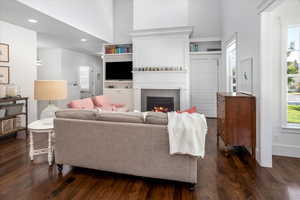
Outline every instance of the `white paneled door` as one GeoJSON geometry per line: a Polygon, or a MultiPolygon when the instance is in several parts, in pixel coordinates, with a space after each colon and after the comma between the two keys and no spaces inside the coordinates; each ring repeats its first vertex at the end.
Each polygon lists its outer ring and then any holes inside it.
{"type": "Polygon", "coordinates": [[[204,113],[208,117],[216,117],[217,114],[216,109],[217,111],[216,98],[216,94],[219,90],[219,68],[220,56],[213,56],[193,55],[191,58],[190,81],[191,81],[190,85],[191,89],[191,105],[196,106],[199,112],[204,113]]]}

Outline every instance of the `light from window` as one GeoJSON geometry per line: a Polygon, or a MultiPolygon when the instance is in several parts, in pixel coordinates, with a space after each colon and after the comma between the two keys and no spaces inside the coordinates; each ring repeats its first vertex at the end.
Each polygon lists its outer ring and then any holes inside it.
{"type": "Polygon", "coordinates": [[[287,87],[287,120],[288,124],[295,124],[299,125],[300,123],[300,68],[299,70],[300,64],[300,25],[298,26],[290,26],[288,29],[287,60],[287,81],[286,79],[287,87]]]}
{"type": "Polygon", "coordinates": [[[236,70],[237,66],[237,58],[236,54],[237,54],[236,44],[236,40],[234,40],[227,46],[226,51],[227,69],[229,70],[229,74],[228,72],[229,78],[229,85],[231,92],[236,92],[237,90],[237,74],[236,70]]]}
{"type": "Polygon", "coordinates": [[[90,88],[90,67],[88,66],[80,66],[79,69],[79,79],[81,90],[89,90],[90,88]]]}

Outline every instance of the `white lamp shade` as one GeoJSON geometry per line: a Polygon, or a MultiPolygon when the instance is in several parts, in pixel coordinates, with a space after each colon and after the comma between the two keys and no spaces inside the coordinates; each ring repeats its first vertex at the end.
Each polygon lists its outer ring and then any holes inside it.
{"type": "Polygon", "coordinates": [[[37,100],[44,100],[48,101],[55,100],[62,100],[67,98],[67,81],[63,80],[36,80],[34,84],[35,98],[37,100]]]}

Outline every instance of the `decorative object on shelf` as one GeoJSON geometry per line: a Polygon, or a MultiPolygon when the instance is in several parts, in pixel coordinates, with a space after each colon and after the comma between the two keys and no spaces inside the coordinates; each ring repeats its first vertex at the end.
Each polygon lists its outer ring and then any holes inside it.
{"type": "Polygon", "coordinates": [[[6,97],[15,97],[19,95],[20,95],[20,88],[15,84],[10,84],[6,86],[6,97]]]}
{"type": "Polygon", "coordinates": [[[41,112],[41,114],[40,118],[42,119],[49,118],[54,118],[55,116],[55,112],[60,109],[55,105],[54,106],[53,101],[62,100],[67,98],[67,81],[63,80],[38,80],[34,82],[35,95],[35,99],[37,100],[48,101],[49,103],[47,107],[41,112]]]}
{"type": "Polygon", "coordinates": [[[9,84],[10,80],[9,66],[8,68],[8,66],[0,66],[0,84],[9,84]]]}
{"type": "Polygon", "coordinates": [[[0,43],[0,62],[9,62],[9,46],[8,44],[0,43]]]}
{"type": "Polygon", "coordinates": [[[154,72],[162,71],[160,72],[169,71],[175,71],[173,72],[177,71],[179,72],[181,71],[185,71],[184,67],[182,66],[171,66],[167,67],[169,66],[161,67],[146,67],[142,66],[140,67],[135,67],[133,68],[133,72],[144,71],[156,71],[154,72]]]}
{"type": "Polygon", "coordinates": [[[119,54],[132,53],[132,44],[119,44],[117,45],[106,45],[105,48],[105,54],[119,54]]]}
{"type": "Polygon", "coordinates": [[[190,51],[193,52],[198,52],[199,50],[199,45],[196,43],[190,43],[190,51]]]}

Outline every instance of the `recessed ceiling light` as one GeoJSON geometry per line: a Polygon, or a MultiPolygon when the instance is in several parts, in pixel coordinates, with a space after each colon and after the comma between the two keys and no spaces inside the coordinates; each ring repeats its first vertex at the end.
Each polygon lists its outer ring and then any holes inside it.
{"type": "Polygon", "coordinates": [[[82,42],[87,42],[87,39],[83,38],[79,40],[82,42]]]}
{"type": "Polygon", "coordinates": [[[36,24],[34,23],[38,23],[38,20],[34,19],[28,19],[28,22],[36,24]]]}

